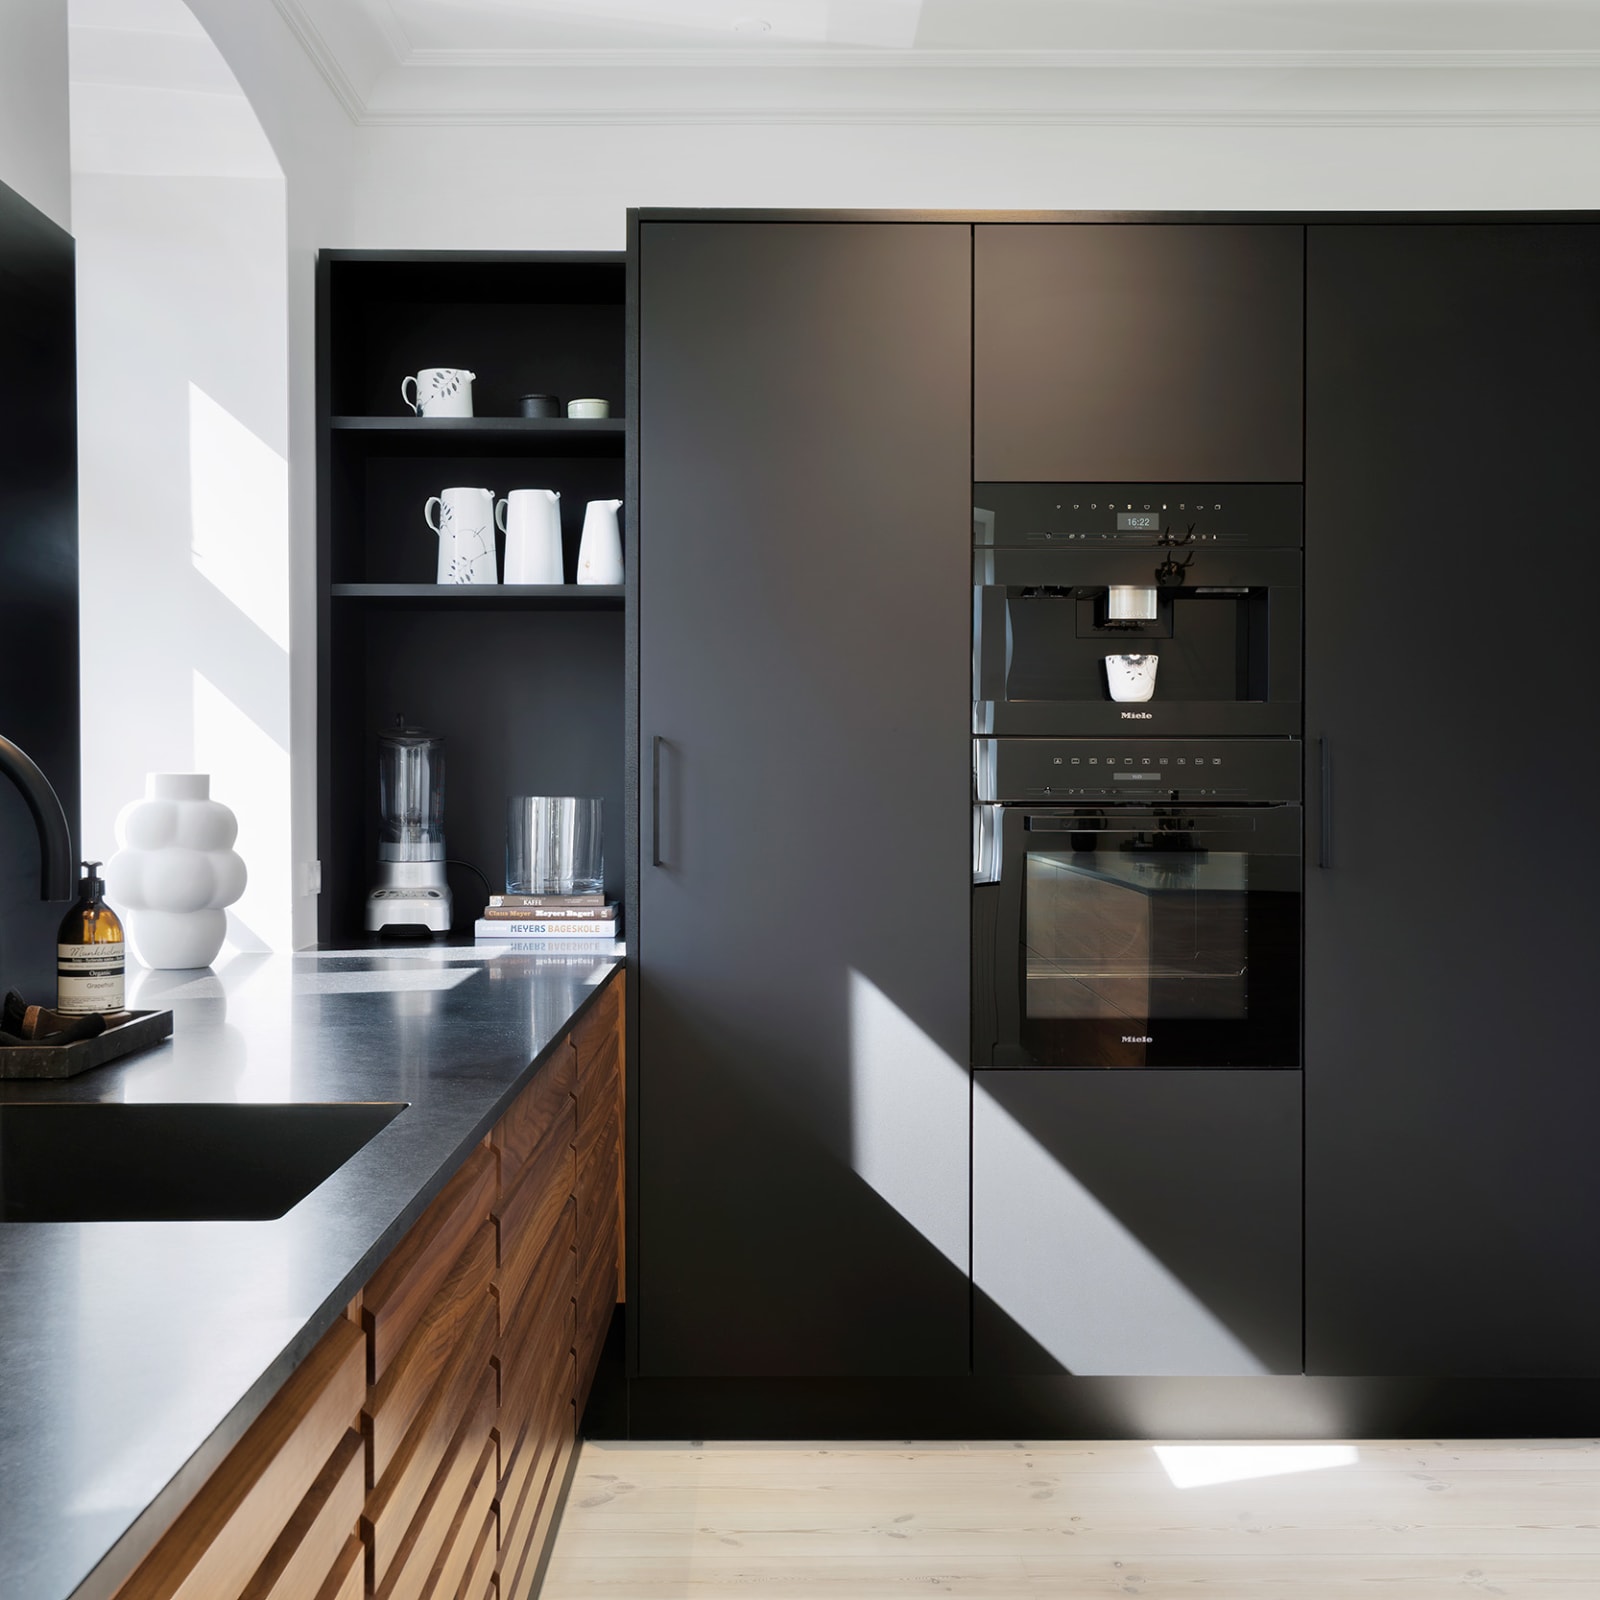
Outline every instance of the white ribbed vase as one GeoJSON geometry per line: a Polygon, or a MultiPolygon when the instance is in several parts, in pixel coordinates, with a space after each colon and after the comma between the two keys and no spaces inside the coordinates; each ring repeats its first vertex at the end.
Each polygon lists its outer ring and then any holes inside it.
{"type": "Polygon", "coordinates": [[[124,918],[133,952],[143,965],[160,970],[209,967],[219,953],[226,934],[225,907],[240,899],[247,881],[246,865],[232,848],[237,835],[237,819],[227,806],[210,798],[208,774],[148,774],[145,797],[124,806],[116,821],[116,836],[120,849],[106,866],[106,896],[124,918]]]}

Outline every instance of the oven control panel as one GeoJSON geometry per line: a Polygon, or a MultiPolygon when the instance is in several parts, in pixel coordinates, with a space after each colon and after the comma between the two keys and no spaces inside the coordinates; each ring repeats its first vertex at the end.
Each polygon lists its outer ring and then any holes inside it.
{"type": "Polygon", "coordinates": [[[1024,738],[981,738],[974,741],[977,800],[984,803],[1069,800],[1146,803],[1163,800],[1297,803],[1302,797],[1302,742],[1297,739],[1116,739],[1024,738]]]}
{"type": "Polygon", "coordinates": [[[1103,548],[1188,548],[1217,546],[1298,548],[1302,545],[1303,494],[1298,484],[1205,485],[980,483],[974,485],[973,540],[976,547],[1096,549],[1103,548]]]}

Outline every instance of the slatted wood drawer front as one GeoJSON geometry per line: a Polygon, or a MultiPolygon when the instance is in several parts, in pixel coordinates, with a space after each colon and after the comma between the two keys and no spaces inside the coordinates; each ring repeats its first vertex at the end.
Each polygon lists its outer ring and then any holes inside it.
{"type": "Polygon", "coordinates": [[[592,1244],[588,1259],[580,1268],[577,1306],[576,1349],[578,1378],[576,1394],[580,1410],[586,1400],[615,1311],[617,1234],[614,1224],[610,1231],[592,1244]]]}
{"type": "Polygon", "coordinates": [[[315,1593],[334,1568],[338,1556],[355,1534],[362,1507],[365,1478],[363,1441],[355,1429],[347,1432],[244,1592],[244,1600],[298,1600],[315,1593]]]}
{"type": "Polygon", "coordinates": [[[323,1588],[318,1592],[316,1600],[362,1600],[365,1584],[365,1549],[360,1539],[352,1536],[343,1547],[323,1588]]]}
{"type": "Polygon", "coordinates": [[[586,1244],[604,1233],[616,1231],[618,1222],[618,1185],[621,1156],[621,1131],[620,1118],[614,1107],[606,1115],[587,1115],[579,1127],[577,1154],[578,1235],[586,1244]]]}
{"type": "Polygon", "coordinates": [[[497,1218],[499,1230],[499,1267],[496,1290],[503,1307],[514,1308],[522,1295],[545,1244],[575,1189],[575,1159],[572,1147],[575,1121],[570,1103],[547,1134],[547,1144],[523,1171],[515,1188],[504,1197],[497,1218]]]}
{"type": "Polygon", "coordinates": [[[492,1435],[486,1440],[462,1501],[447,1533],[443,1549],[437,1559],[423,1600],[454,1600],[472,1560],[478,1536],[492,1513],[498,1482],[498,1448],[492,1435]]]}
{"type": "Polygon", "coordinates": [[[241,1595],[316,1484],[355,1423],[365,1391],[365,1342],[354,1324],[342,1319],[325,1335],[118,1594],[120,1600],[226,1600],[241,1595]]]}
{"type": "Polygon", "coordinates": [[[502,1595],[519,1594],[518,1579],[527,1569],[539,1522],[539,1511],[549,1487],[554,1466],[574,1437],[576,1412],[569,1397],[575,1380],[575,1369],[570,1355],[556,1378],[547,1385],[538,1404],[536,1421],[530,1425],[516,1468],[503,1476],[499,1500],[502,1531],[498,1565],[502,1595]]]}
{"type": "Polygon", "coordinates": [[[523,1091],[493,1131],[492,1142],[500,1161],[501,1193],[509,1193],[523,1169],[537,1155],[562,1115],[569,1109],[576,1082],[576,1052],[570,1036],[561,1040],[541,1067],[533,1082],[523,1091]]]}
{"type": "Polygon", "coordinates": [[[381,1591],[403,1553],[411,1526],[478,1395],[486,1374],[492,1382],[495,1376],[489,1364],[496,1340],[497,1326],[494,1303],[486,1298],[464,1331],[450,1360],[440,1376],[430,1404],[408,1434],[385,1477],[378,1481],[369,1499],[363,1524],[373,1556],[374,1583],[381,1591]]]}
{"type": "Polygon", "coordinates": [[[379,1383],[492,1208],[497,1164],[487,1144],[478,1146],[370,1281],[362,1296],[362,1318],[371,1340],[371,1381],[379,1383]]]}
{"type": "Polygon", "coordinates": [[[568,1300],[563,1308],[552,1307],[535,1330],[529,1356],[509,1394],[503,1387],[501,1412],[502,1484],[499,1500],[502,1509],[514,1508],[552,1419],[559,1420],[562,1404],[573,1399],[573,1389],[564,1386],[572,1369],[573,1347],[576,1334],[574,1302],[568,1300]]]}
{"type": "Polygon", "coordinates": [[[579,1445],[576,1435],[576,1409],[575,1405],[552,1464],[531,1531],[521,1569],[514,1577],[514,1584],[524,1598],[532,1592],[532,1581],[540,1560],[552,1540],[568,1486],[569,1465],[579,1445]]]}
{"type": "Polygon", "coordinates": [[[374,1483],[383,1481],[405,1436],[434,1394],[436,1384],[459,1346],[463,1331],[489,1301],[489,1290],[495,1268],[496,1238],[493,1220],[484,1219],[379,1382],[370,1390],[362,1424],[372,1451],[370,1473],[374,1483]]]}
{"type": "Polygon", "coordinates": [[[559,1315],[563,1324],[569,1324],[576,1296],[575,1201],[569,1198],[517,1304],[503,1315],[498,1359],[502,1377],[501,1403],[502,1417],[510,1422],[513,1436],[520,1427],[523,1415],[514,1409],[528,1388],[529,1375],[544,1371],[566,1354],[571,1344],[550,1349],[551,1332],[544,1332],[552,1315],[559,1315]]]}
{"type": "Polygon", "coordinates": [[[473,1543],[467,1567],[455,1596],[455,1600],[477,1600],[489,1591],[494,1581],[499,1545],[499,1524],[498,1511],[493,1504],[473,1543]]]}
{"type": "Polygon", "coordinates": [[[619,972],[604,988],[588,1014],[575,1026],[572,1035],[577,1054],[577,1097],[585,1108],[598,1091],[605,1098],[614,1098],[620,1092],[622,1007],[624,976],[619,972]]]}
{"type": "Polygon", "coordinates": [[[391,1561],[386,1577],[376,1578],[376,1600],[433,1600],[429,1592],[435,1569],[447,1547],[448,1536],[474,1480],[475,1473],[488,1447],[491,1470],[498,1474],[498,1461],[491,1434],[497,1408],[495,1375],[486,1367],[467,1414],[443,1457],[412,1522],[391,1561]]]}

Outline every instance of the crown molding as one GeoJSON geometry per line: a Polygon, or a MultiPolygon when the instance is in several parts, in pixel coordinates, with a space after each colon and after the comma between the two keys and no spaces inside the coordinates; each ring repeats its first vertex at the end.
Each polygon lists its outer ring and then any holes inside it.
{"type": "Polygon", "coordinates": [[[1359,108],[1293,109],[1068,110],[1052,108],[785,108],[617,108],[492,109],[367,112],[360,120],[368,127],[745,126],[913,126],[1024,127],[1029,126],[1255,128],[1361,127],[1384,128],[1476,127],[1493,128],[1600,127],[1600,108],[1550,108],[1519,110],[1457,108],[1413,111],[1359,108]]]}
{"type": "Polygon", "coordinates": [[[518,104],[514,93],[503,103],[437,104],[450,98],[448,79],[466,69],[493,77],[509,70],[657,73],[768,73],[792,97],[794,73],[891,74],[902,80],[926,77],[931,88],[960,75],[1126,73],[1244,78],[1312,73],[1327,76],[1406,72],[1497,76],[1554,72],[1600,76],[1600,50],[1289,51],[1283,50],[901,50],[849,47],[830,49],[774,47],[506,50],[414,48],[388,5],[366,9],[391,58],[370,97],[361,92],[302,0],[271,1],[353,124],[368,127],[742,126],[1423,127],[1582,127],[1600,125],[1600,106],[1386,108],[1342,106],[1260,108],[1162,105],[1077,108],[1046,105],[867,105],[747,104],[641,105],[621,95],[609,104],[518,104]]]}
{"type": "Polygon", "coordinates": [[[366,119],[366,102],[300,0],[270,0],[353,124],[360,124],[366,119]]]}
{"type": "Polygon", "coordinates": [[[765,47],[605,49],[499,49],[413,48],[396,57],[401,69],[460,68],[711,70],[825,70],[918,73],[1021,71],[1305,72],[1436,71],[1447,72],[1600,71],[1600,50],[1299,50],[1030,50],[819,48],[774,45],[765,47]]]}

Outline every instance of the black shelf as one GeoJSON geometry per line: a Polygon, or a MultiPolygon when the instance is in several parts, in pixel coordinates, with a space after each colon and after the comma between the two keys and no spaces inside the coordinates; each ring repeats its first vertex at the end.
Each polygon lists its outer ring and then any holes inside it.
{"type": "MultiPolygon", "coordinates": [[[[498,496],[523,486],[559,494],[565,574],[575,573],[586,502],[624,497],[631,426],[625,419],[527,418],[516,414],[522,393],[604,397],[620,412],[626,390],[626,268],[621,253],[325,252],[319,258],[319,775],[320,943],[345,945],[362,934],[364,900],[377,850],[376,735],[400,714],[447,737],[445,832],[449,854],[497,877],[505,850],[505,797],[515,794],[589,794],[605,801],[607,891],[623,899],[625,660],[626,607],[623,586],[437,585],[436,572],[439,542],[422,517],[426,501],[450,484],[486,485],[498,496]],[[473,370],[475,417],[424,417],[404,414],[400,380],[437,363],[473,370]]],[[[458,926],[468,932],[483,892],[470,873],[451,870],[458,926]]]]}
{"type": "Polygon", "coordinates": [[[517,455],[623,455],[627,422],[621,418],[592,419],[497,417],[445,418],[365,416],[335,416],[328,420],[333,439],[345,445],[371,452],[396,451],[412,456],[517,455]]]}
{"type": "Polygon", "coordinates": [[[422,583],[335,583],[330,588],[333,599],[451,609],[519,609],[620,610],[624,604],[625,588],[621,585],[445,585],[422,583]]]}

